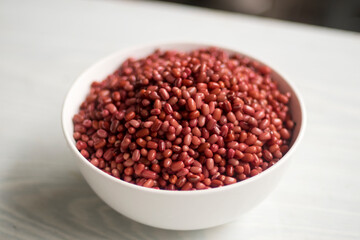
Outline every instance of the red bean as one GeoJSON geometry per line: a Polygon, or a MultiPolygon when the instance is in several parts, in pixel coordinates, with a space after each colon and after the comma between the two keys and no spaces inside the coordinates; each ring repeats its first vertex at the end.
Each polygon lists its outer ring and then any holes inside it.
{"type": "Polygon", "coordinates": [[[214,120],[219,121],[221,117],[222,113],[221,109],[217,108],[216,108],[213,113],[212,115],[214,120]]]}
{"type": "MultiPolygon", "coordinates": [[[[235,159],[236,158],[232,158],[228,160],[228,163],[231,165],[227,165],[228,167],[235,166],[239,165],[239,160],[235,159]]],[[[239,158],[243,158],[244,154],[243,155],[239,158]]]]}
{"type": "Polygon", "coordinates": [[[236,166],[235,168],[235,172],[239,174],[242,174],[244,171],[244,167],[242,166],[236,166]]]}
{"type": "Polygon", "coordinates": [[[232,177],[226,176],[224,182],[225,185],[228,185],[236,183],[238,181],[236,179],[232,177]]]}
{"type": "Polygon", "coordinates": [[[187,106],[190,112],[191,111],[195,111],[196,109],[196,104],[194,99],[192,98],[188,98],[187,101],[187,106]]]}
{"type": "Polygon", "coordinates": [[[141,174],[143,176],[141,177],[152,179],[156,179],[158,176],[156,173],[150,170],[144,169],[146,170],[143,170],[141,174]]]}
{"type": "Polygon", "coordinates": [[[116,106],[114,104],[110,103],[111,104],[107,104],[105,107],[110,113],[114,114],[117,110],[116,106]]]}
{"type": "Polygon", "coordinates": [[[289,131],[285,128],[282,128],[279,132],[282,138],[288,140],[286,139],[290,139],[291,135],[289,131]]]}
{"type": "Polygon", "coordinates": [[[273,158],[273,156],[271,152],[267,150],[263,150],[263,156],[267,161],[271,161],[273,158]]]}
{"type": "MultiPolygon", "coordinates": [[[[239,159],[243,158],[244,155],[242,151],[241,153],[241,150],[235,150],[235,157],[239,159]]],[[[239,145],[240,147],[240,144],[239,145]]]]}
{"type": "Polygon", "coordinates": [[[94,147],[95,149],[99,149],[103,148],[106,144],[106,140],[104,139],[97,139],[99,140],[95,140],[94,143],[94,147]]]}
{"type": "Polygon", "coordinates": [[[262,134],[264,132],[262,130],[256,127],[254,127],[253,129],[252,127],[251,133],[253,133],[253,134],[258,136],[262,134]]]}
{"type": "Polygon", "coordinates": [[[96,167],[100,166],[99,165],[99,160],[97,158],[93,158],[90,162],[96,167]]]}
{"type": "Polygon", "coordinates": [[[202,98],[200,94],[196,94],[195,96],[195,100],[194,98],[196,104],[196,108],[199,109],[200,109],[203,104],[202,98]]]}
{"type": "Polygon", "coordinates": [[[193,136],[192,139],[192,144],[196,146],[200,145],[201,141],[197,136],[193,136]]]}
{"type": "Polygon", "coordinates": [[[140,159],[140,150],[136,149],[136,151],[135,149],[132,156],[132,160],[135,161],[139,161],[140,159]]]}
{"type": "Polygon", "coordinates": [[[160,129],[162,125],[162,121],[158,119],[156,119],[153,123],[150,129],[151,131],[156,132],[160,129]]]}
{"type": "Polygon", "coordinates": [[[255,114],[255,110],[250,106],[248,105],[244,105],[243,108],[244,113],[251,115],[254,115],[255,114]]]}
{"type": "Polygon", "coordinates": [[[114,155],[114,150],[115,149],[111,148],[107,150],[106,150],[104,154],[103,153],[103,158],[108,161],[112,159],[114,155]]]}
{"type": "Polygon", "coordinates": [[[87,148],[87,144],[84,142],[79,140],[78,142],[77,140],[76,146],[78,150],[86,149],[87,148]]]}
{"type": "Polygon", "coordinates": [[[219,187],[224,185],[222,181],[215,179],[211,181],[211,186],[214,187],[219,187]]]}
{"type": "Polygon", "coordinates": [[[131,125],[135,128],[137,128],[141,125],[140,124],[137,120],[133,119],[129,121],[130,125],[131,125]]]}
{"type": "Polygon", "coordinates": [[[81,137],[81,133],[77,132],[75,132],[73,133],[73,137],[75,140],[79,140],[81,137]]]}
{"type": "Polygon", "coordinates": [[[209,101],[209,110],[210,114],[213,114],[215,110],[215,101],[211,101],[210,103],[209,101]]]}
{"type": "Polygon", "coordinates": [[[117,169],[112,169],[112,171],[111,172],[114,177],[119,178],[120,176],[119,170],[117,169]]]}
{"type": "Polygon", "coordinates": [[[124,167],[130,167],[134,165],[134,161],[130,159],[127,160],[123,163],[124,167]]]}
{"type": "Polygon", "coordinates": [[[278,126],[282,124],[282,120],[279,118],[275,118],[273,119],[272,120],[272,124],[275,124],[273,125],[278,126]]]}
{"type": "Polygon", "coordinates": [[[136,137],[141,138],[142,138],[149,135],[150,132],[149,129],[145,128],[142,129],[136,132],[136,137]]]}
{"type": "Polygon", "coordinates": [[[125,115],[125,119],[126,121],[130,121],[132,119],[136,116],[136,113],[133,111],[130,112],[125,115]]]}
{"type": "Polygon", "coordinates": [[[158,143],[157,143],[153,141],[149,141],[148,143],[147,141],[147,148],[152,149],[157,149],[158,147],[158,143]]]}
{"type": "Polygon", "coordinates": [[[270,123],[271,122],[267,119],[265,119],[261,121],[259,125],[259,128],[263,130],[268,127],[269,127],[270,123]]]}
{"type": "Polygon", "coordinates": [[[134,168],[132,167],[128,167],[124,169],[124,174],[128,176],[131,176],[134,172],[134,168]]]}
{"type": "Polygon", "coordinates": [[[252,162],[254,160],[254,156],[250,153],[245,153],[243,158],[241,159],[245,162],[252,162]]]}
{"type": "Polygon", "coordinates": [[[105,130],[101,129],[98,129],[96,133],[97,133],[97,135],[101,138],[105,138],[109,135],[108,134],[105,130]]]}
{"type": "Polygon", "coordinates": [[[195,119],[199,117],[200,116],[200,112],[198,110],[194,110],[196,111],[192,111],[189,115],[190,120],[191,119],[195,119]]]}
{"type": "Polygon", "coordinates": [[[172,184],[176,184],[177,180],[178,179],[176,175],[172,175],[170,176],[168,181],[172,184]]]}
{"type": "Polygon", "coordinates": [[[293,121],[289,120],[286,121],[286,126],[288,129],[292,129],[294,126],[295,125],[293,121]]]}
{"type": "Polygon", "coordinates": [[[209,137],[208,142],[212,144],[216,143],[218,139],[218,135],[214,134],[209,137]]]}
{"type": "Polygon", "coordinates": [[[145,187],[152,188],[154,185],[154,180],[153,179],[150,179],[146,180],[146,182],[142,185],[145,187]]]}
{"type": "Polygon", "coordinates": [[[280,94],[277,96],[277,100],[278,100],[284,104],[287,104],[289,100],[288,97],[282,94],[280,94]]]}
{"type": "Polygon", "coordinates": [[[167,158],[171,156],[172,154],[172,150],[170,149],[166,149],[165,151],[164,149],[163,156],[167,158]]]}
{"type": "Polygon", "coordinates": [[[229,176],[233,176],[234,174],[234,167],[231,165],[227,165],[226,168],[226,174],[229,176]]]}
{"type": "Polygon", "coordinates": [[[213,151],[208,148],[204,150],[204,153],[205,157],[209,158],[213,157],[213,151]]]}
{"type": "Polygon", "coordinates": [[[165,168],[169,168],[171,166],[172,162],[171,158],[166,158],[163,162],[163,167],[165,168]]]}
{"type": "Polygon", "coordinates": [[[192,134],[198,137],[201,137],[201,132],[199,128],[197,127],[196,127],[192,129],[192,134]]]}
{"type": "Polygon", "coordinates": [[[276,158],[281,158],[283,156],[280,150],[276,150],[273,154],[276,158]]]}
{"type": "Polygon", "coordinates": [[[289,150],[289,146],[287,145],[282,145],[280,148],[281,152],[284,154],[289,150]]]}
{"type": "Polygon", "coordinates": [[[213,158],[207,158],[206,161],[206,166],[208,170],[212,170],[214,167],[214,162],[213,158]]]}
{"type": "Polygon", "coordinates": [[[153,161],[156,157],[156,150],[152,149],[148,152],[147,160],[148,158],[149,161],[153,161]]]}
{"type": "Polygon", "coordinates": [[[169,98],[169,94],[166,90],[165,88],[161,88],[159,91],[159,95],[161,96],[163,100],[168,100],[169,98]]]}
{"type": "Polygon", "coordinates": [[[190,170],[192,173],[197,174],[201,173],[202,172],[202,168],[200,167],[191,167],[190,170]]]}
{"type": "Polygon", "coordinates": [[[177,179],[179,180],[176,181],[176,185],[179,189],[180,188],[186,183],[186,178],[183,176],[177,179]]]}
{"type": "Polygon", "coordinates": [[[183,144],[189,146],[190,146],[192,139],[192,138],[191,134],[187,134],[184,138],[183,144]]]}
{"type": "Polygon", "coordinates": [[[211,131],[212,130],[213,130],[216,125],[216,123],[217,123],[215,119],[211,119],[207,122],[206,126],[207,130],[211,131]]]}
{"type": "Polygon", "coordinates": [[[237,121],[235,114],[232,112],[228,112],[227,114],[227,118],[230,122],[235,123],[233,122],[237,121]]]}
{"type": "Polygon", "coordinates": [[[198,182],[197,182],[195,187],[197,188],[195,189],[201,190],[202,189],[206,189],[206,185],[204,183],[198,182]]]}
{"type": "Polygon", "coordinates": [[[246,144],[250,145],[254,144],[257,140],[257,137],[254,135],[249,135],[245,141],[246,144]]]}
{"type": "Polygon", "coordinates": [[[181,161],[176,161],[178,162],[173,162],[171,165],[171,170],[175,172],[176,172],[182,169],[183,167],[184,169],[184,163],[181,161]]]}
{"type": "Polygon", "coordinates": [[[244,173],[245,175],[249,175],[251,170],[250,165],[249,164],[245,164],[244,166],[243,164],[244,169],[244,173]]]}
{"type": "Polygon", "coordinates": [[[260,134],[258,138],[258,139],[262,141],[266,141],[271,139],[271,135],[270,132],[265,132],[261,134],[260,134]]]}
{"type": "Polygon", "coordinates": [[[265,116],[265,111],[264,110],[260,110],[260,111],[255,112],[254,117],[255,119],[259,120],[264,118],[265,116]]]}
{"type": "Polygon", "coordinates": [[[161,169],[161,166],[158,164],[152,164],[151,169],[153,171],[157,173],[160,173],[161,169]]]}
{"type": "Polygon", "coordinates": [[[136,165],[135,164],[134,170],[135,174],[139,176],[140,176],[142,172],[145,168],[145,165],[141,163],[140,163],[136,165]]]}
{"type": "Polygon", "coordinates": [[[232,111],[232,107],[231,103],[227,100],[225,100],[224,103],[223,107],[226,112],[231,112],[232,111]]]}
{"type": "Polygon", "coordinates": [[[257,153],[257,149],[256,146],[250,146],[244,151],[247,153],[257,153]]]}
{"type": "Polygon", "coordinates": [[[182,190],[186,190],[184,191],[188,190],[191,190],[192,188],[192,183],[188,182],[186,182],[181,189],[182,190]]]}
{"type": "Polygon", "coordinates": [[[178,177],[185,176],[189,173],[189,170],[187,168],[183,168],[179,170],[176,174],[178,177]]]}
{"type": "Polygon", "coordinates": [[[209,106],[208,104],[203,104],[201,107],[201,111],[204,116],[205,116],[209,115],[210,111],[209,106]]]}
{"type": "Polygon", "coordinates": [[[170,51],[166,52],[158,51],[145,58],[127,60],[112,74],[101,82],[92,83],[90,92],[81,105],[78,113],[73,116],[74,131],[73,135],[78,150],[92,165],[117,178],[149,188],[173,190],[197,190],[229,185],[256,175],[275,164],[290,148],[289,142],[295,124],[291,117],[288,104],[292,94],[279,91],[271,75],[271,69],[241,55],[225,54],[222,50],[214,48],[205,48],[185,53],[170,51]]]}
{"type": "Polygon", "coordinates": [[[166,112],[164,113],[171,114],[173,113],[173,109],[171,105],[168,103],[167,102],[164,106],[164,110],[166,112]]]}
{"type": "Polygon", "coordinates": [[[254,169],[252,169],[250,175],[253,176],[257,175],[259,173],[258,170],[254,169]]]}
{"type": "Polygon", "coordinates": [[[270,152],[273,153],[278,150],[279,150],[279,145],[275,144],[274,144],[270,146],[269,149],[270,152]]]}

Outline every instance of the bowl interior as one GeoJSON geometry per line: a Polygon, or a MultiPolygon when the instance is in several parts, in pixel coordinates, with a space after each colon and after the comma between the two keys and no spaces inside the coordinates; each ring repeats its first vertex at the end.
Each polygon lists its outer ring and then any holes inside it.
{"type": "MultiPolygon", "coordinates": [[[[64,134],[70,146],[77,154],[81,158],[90,166],[92,166],[78,151],[75,145],[75,141],[72,136],[73,132],[73,128],[72,117],[78,112],[80,104],[84,101],[90,89],[90,86],[93,81],[101,81],[116,70],[121,65],[123,61],[130,57],[137,58],[144,57],[152,53],[155,49],[168,50],[189,51],[200,48],[209,47],[211,45],[188,43],[172,43],[170,44],[155,44],[147,46],[131,48],[117,52],[101,60],[86,70],[74,83],[67,95],[63,106],[62,121],[64,134]]],[[[299,95],[294,86],[287,81],[273,68],[272,78],[278,82],[279,89],[283,92],[288,91],[292,94],[292,97],[289,104],[293,119],[296,124],[294,130],[290,150],[284,157],[291,151],[293,150],[295,144],[297,144],[302,136],[304,129],[305,119],[305,115],[303,103],[299,95]]],[[[240,53],[261,63],[263,62],[260,61],[240,52],[222,47],[219,47],[229,53],[240,53]]],[[[281,163],[280,161],[272,167],[272,168],[281,163]]],[[[272,65],[265,64],[267,65],[272,68],[272,65]]],[[[98,169],[98,171],[102,173],[102,171],[98,169]]]]}

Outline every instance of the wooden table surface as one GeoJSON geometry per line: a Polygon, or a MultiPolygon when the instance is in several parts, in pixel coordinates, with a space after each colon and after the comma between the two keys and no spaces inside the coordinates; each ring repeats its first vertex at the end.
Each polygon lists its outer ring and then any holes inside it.
{"type": "Polygon", "coordinates": [[[360,34],[214,11],[156,2],[129,2],[105,0],[63,0],[59,1],[41,0],[28,1],[2,0],[0,4],[0,181],[0,239],[218,239],[360,239],[360,44],[360,34]],[[275,66],[297,85],[305,100],[308,116],[308,128],[291,166],[277,189],[260,205],[233,223],[210,229],[195,231],[170,231],[153,228],[132,221],[112,210],[94,194],[80,174],[70,151],[67,147],[61,130],[60,113],[65,94],[76,77],[86,68],[98,59],[114,51],[137,44],[168,40],[205,41],[237,48],[275,66]]]}

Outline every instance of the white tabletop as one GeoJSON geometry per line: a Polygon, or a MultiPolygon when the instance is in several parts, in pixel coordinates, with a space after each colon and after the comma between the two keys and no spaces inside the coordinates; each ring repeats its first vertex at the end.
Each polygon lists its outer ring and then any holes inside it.
{"type": "Polygon", "coordinates": [[[55,1],[43,0],[25,1],[1,0],[0,5],[0,189],[0,239],[216,239],[360,239],[360,34],[270,20],[163,3],[86,0],[67,0],[55,1]],[[285,73],[297,86],[304,97],[308,114],[308,128],[291,166],[277,189],[260,205],[232,223],[211,229],[185,232],[161,230],[142,225],[130,220],[111,209],[95,195],[81,176],[62,134],[60,120],[61,107],[65,94],[77,75],[98,59],[116,50],[137,44],[168,40],[188,40],[205,41],[236,48],[261,59],[285,73]]]}

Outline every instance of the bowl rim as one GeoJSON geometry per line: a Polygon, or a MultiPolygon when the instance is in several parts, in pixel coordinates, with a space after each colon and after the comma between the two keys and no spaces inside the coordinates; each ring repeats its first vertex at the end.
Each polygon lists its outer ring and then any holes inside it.
{"type": "MultiPolygon", "coordinates": [[[[80,75],[74,80],[66,94],[62,107],[61,118],[61,123],[64,136],[68,145],[79,159],[87,166],[91,168],[104,177],[116,183],[132,189],[136,191],[142,191],[154,194],[177,195],[194,195],[211,194],[223,191],[231,191],[231,190],[251,183],[270,174],[282,165],[283,165],[293,153],[303,138],[307,122],[307,116],[304,101],[296,86],[289,80],[283,72],[280,73],[277,68],[262,61],[233,46],[227,46],[211,42],[201,41],[202,42],[192,41],[158,41],[145,44],[139,44],[124,48],[114,52],[98,60],[89,67],[82,71],[80,75]],[[179,190],[175,191],[171,190],[147,188],[133,183],[129,183],[121,179],[118,179],[104,172],[92,164],[84,157],[80,153],[72,142],[73,136],[67,132],[65,125],[66,120],[65,117],[66,107],[69,103],[69,98],[77,82],[89,71],[94,68],[97,68],[101,63],[120,55],[128,54],[136,50],[152,48],[154,49],[159,48],[171,49],[170,46],[174,47],[177,45],[187,45],[195,47],[193,48],[214,47],[230,52],[239,53],[268,66],[288,84],[295,94],[299,102],[301,114],[301,124],[297,138],[296,138],[286,154],[275,164],[269,168],[257,175],[240,182],[229,185],[225,185],[217,188],[206,189],[193,191],[183,191],[179,190]]],[[[131,55],[126,56],[131,58],[131,55]]]]}

